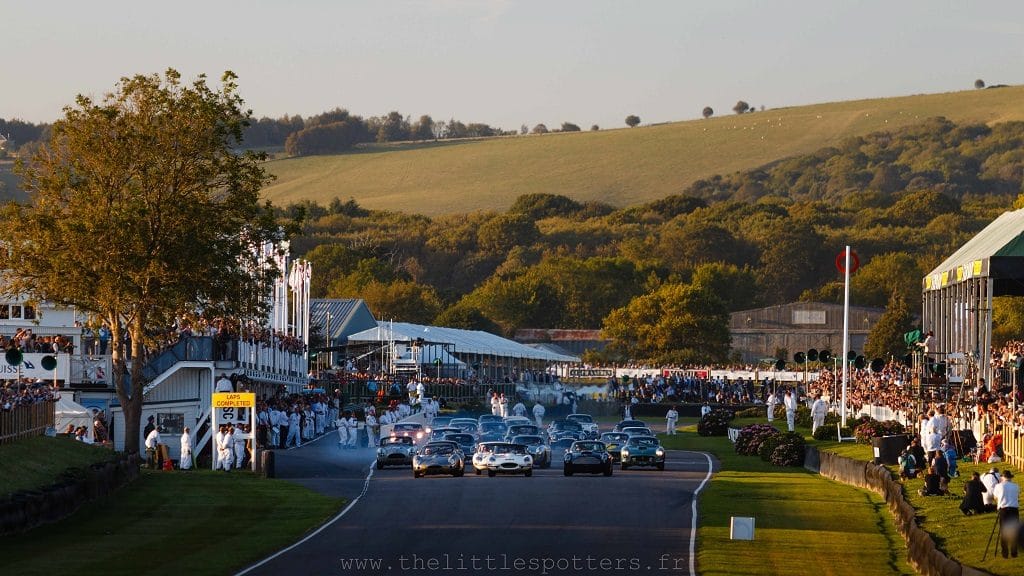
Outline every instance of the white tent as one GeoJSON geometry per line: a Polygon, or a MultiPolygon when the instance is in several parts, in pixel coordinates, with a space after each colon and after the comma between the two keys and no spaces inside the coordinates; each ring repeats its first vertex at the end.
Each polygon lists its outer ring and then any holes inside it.
{"type": "Polygon", "coordinates": [[[74,401],[67,395],[61,395],[57,403],[55,410],[55,428],[57,433],[63,433],[69,424],[75,427],[84,426],[87,428],[87,438],[91,440],[94,439],[94,434],[93,415],[89,410],[74,401]]]}

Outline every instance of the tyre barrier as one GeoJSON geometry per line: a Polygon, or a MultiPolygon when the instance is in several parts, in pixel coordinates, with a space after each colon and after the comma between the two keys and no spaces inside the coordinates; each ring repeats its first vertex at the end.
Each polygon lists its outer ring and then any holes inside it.
{"type": "Polygon", "coordinates": [[[807,447],[818,453],[819,464],[818,471],[821,475],[836,481],[873,491],[883,497],[894,519],[897,529],[904,538],[908,548],[908,561],[919,573],[929,576],[992,576],[987,572],[963,565],[949,558],[937,548],[930,534],[919,527],[916,520],[916,511],[904,496],[903,485],[893,478],[891,471],[884,466],[840,456],[830,452],[818,451],[813,447],[807,447]]]}
{"type": "Polygon", "coordinates": [[[136,454],[130,454],[113,461],[97,463],[85,468],[69,468],[59,476],[55,483],[35,490],[22,490],[0,498],[0,535],[16,534],[46,523],[58,521],[74,513],[84,503],[104,497],[138,477],[140,461],[136,454]]]}

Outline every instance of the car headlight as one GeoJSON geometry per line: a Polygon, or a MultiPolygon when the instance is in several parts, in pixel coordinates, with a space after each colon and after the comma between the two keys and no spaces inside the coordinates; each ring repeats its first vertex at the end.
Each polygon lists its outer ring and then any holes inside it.
{"type": "Polygon", "coordinates": [[[416,438],[418,439],[422,439],[424,435],[423,432],[417,432],[416,434],[416,438]]]}
{"type": "Polygon", "coordinates": [[[525,455],[524,461],[527,463],[531,463],[532,461],[532,460],[531,456],[527,455],[526,457],[525,455]]]}
{"type": "Polygon", "coordinates": [[[381,456],[385,455],[385,451],[382,449],[378,449],[377,453],[381,456]]]}
{"type": "Polygon", "coordinates": [[[624,448],[621,452],[622,457],[628,457],[629,455],[629,451],[625,449],[624,448]]]}
{"type": "Polygon", "coordinates": [[[453,465],[457,463],[458,459],[457,457],[453,455],[454,456],[450,456],[448,460],[449,464],[453,465]]]}
{"type": "Polygon", "coordinates": [[[658,448],[656,451],[656,456],[664,456],[665,454],[664,450],[662,448],[658,448]]]}
{"type": "Polygon", "coordinates": [[[487,463],[496,463],[496,457],[492,456],[490,456],[487,461],[489,462],[487,463]]]}
{"type": "Polygon", "coordinates": [[[428,426],[425,430],[425,434],[426,433],[428,434],[432,432],[432,429],[429,427],[428,426]]]}

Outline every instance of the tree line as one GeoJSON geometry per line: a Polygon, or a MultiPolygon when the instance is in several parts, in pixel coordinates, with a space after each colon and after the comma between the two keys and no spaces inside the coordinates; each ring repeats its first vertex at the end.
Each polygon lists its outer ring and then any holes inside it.
{"type": "Polygon", "coordinates": [[[1022,191],[1024,123],[960,125],[938,118],[895,132],[879,132],[753,170],[699,180],[677,194],[643,205],[620,208],[597,202],[581,203],[556,193],[521,196],[504,212],[488,211],[437,217],[365,210],[353,199],[323,207],[308,202],[281,208],[280,216],[300,219],[302,232],[293,243],[317,269],[312,290],[317,297],[363,297],[377,316],[513,334],[517,328],[601,328],[616,340],[608,353],[622,358],[670,361],[725,360],[728,350],[727,313],[801,299],[841,303],[842,287],[832,260],[847,242],[856,248],[864,265],[853,279],[853,301],[858,305],[885,306],[894,298],[911,303],[919,301],[921,277],[1000,213],[1012,207],[1022,191]]]}

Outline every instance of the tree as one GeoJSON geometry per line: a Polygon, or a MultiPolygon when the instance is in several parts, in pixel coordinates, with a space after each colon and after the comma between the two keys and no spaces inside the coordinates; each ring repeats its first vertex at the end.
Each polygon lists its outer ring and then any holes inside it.
{"type": "Polygon", "coordinates": [[[750,105],[746,102],[742,100],[739,100],[732,109],[736,114],[742,114],[750,110],[750,105]]]}
{"type": "Polygon", "coordinates": [[[415,125],[412,128],[411,138],[414,140],[430,140],[435,138],[435,123],[430,115],[422,115],[415,125]]]}
{"type": "Polygon", "coordinates": [[[533,127],[531,132],[534,134],[545,134],[549,132],[549,131],[545,124],[539,123],[533,127]]]}
{"type": "Polygon", "coordinates": [[[577,132],[581,131],[580,127],[574,123],[568,122],[563,122],[561,126],[561,132],[577,132]]]}
{"type": "Polygon", "coordinates": [[[974,83],[975,90],[976,89],[981,89],[985,87],[985,82],[981,79],[976,79],[974,83]]]}
{"type": "Polygon", "coordinates": [[[709,106],[707,106],[703,108],[702,112],[702,116],[705,118],[709,118],[713,116],[714,112],[713,108],[709,106]]]}
{"type": "Polygon", "coordinates": [[[880,358],[888,360],[895,356],[901,358],[906,352],[906,345],[903,339],[903,335],[913,329],[914,320],[911,314],[906,300],[898,289],[894,289],[891,294],[885,311],[870,331],[865,346],[865,355],[870,358],[880,358]]]}
{"type": "Polygon", "coordinates": [[[640,117],[635,115],[628,115],[625,120],[626,125],[631,128],[635,127],[641,123],[640,117]]]}
{"type": "Polygon", "coordinates": [[[652,293],[634,298],[627,306],[614,310],[606,317],[602,333],[613,340],[608,347],[630,360],[676,363],[700,363],[724,361],[727,357],[731,340],[728,328],[728,316],[722,303],[716,296],[700,288],[682,284],[665,284],[652,293]]]}
{"type": "Polygon", "coordinates": [[[54,126],[51,140],[20,169],[29,199],[26,204],[8,204],[0,213],[0,242],[19,249],[0,251],[0,269],[5,270],[3,288],[8,295],[25,294],[101,318],[110,327],[113,361],[112,377],[124,414],[126,452],[139,451],[146,344],[156,344],[153,337],[182,314],[235,317],[244,321],[262,318],[273,272],[262,273],[256,261],[258,247],[277,232],[268,207],[259,204],[259,191],[269,180],[261,165],[262,155],[236,152],[249,117],[237,92],[236,75],[226,71],[218,91],[209,88],[203,75],[189,85],[182,84],[179,73],[171,68],[163,75],[122,77],[116,92],[106,95],[101,103],[80,95],[54,126]],[[124,346],[126,335],[131,337],[130,379],[124,379],[128,367],[124,346]]]}

